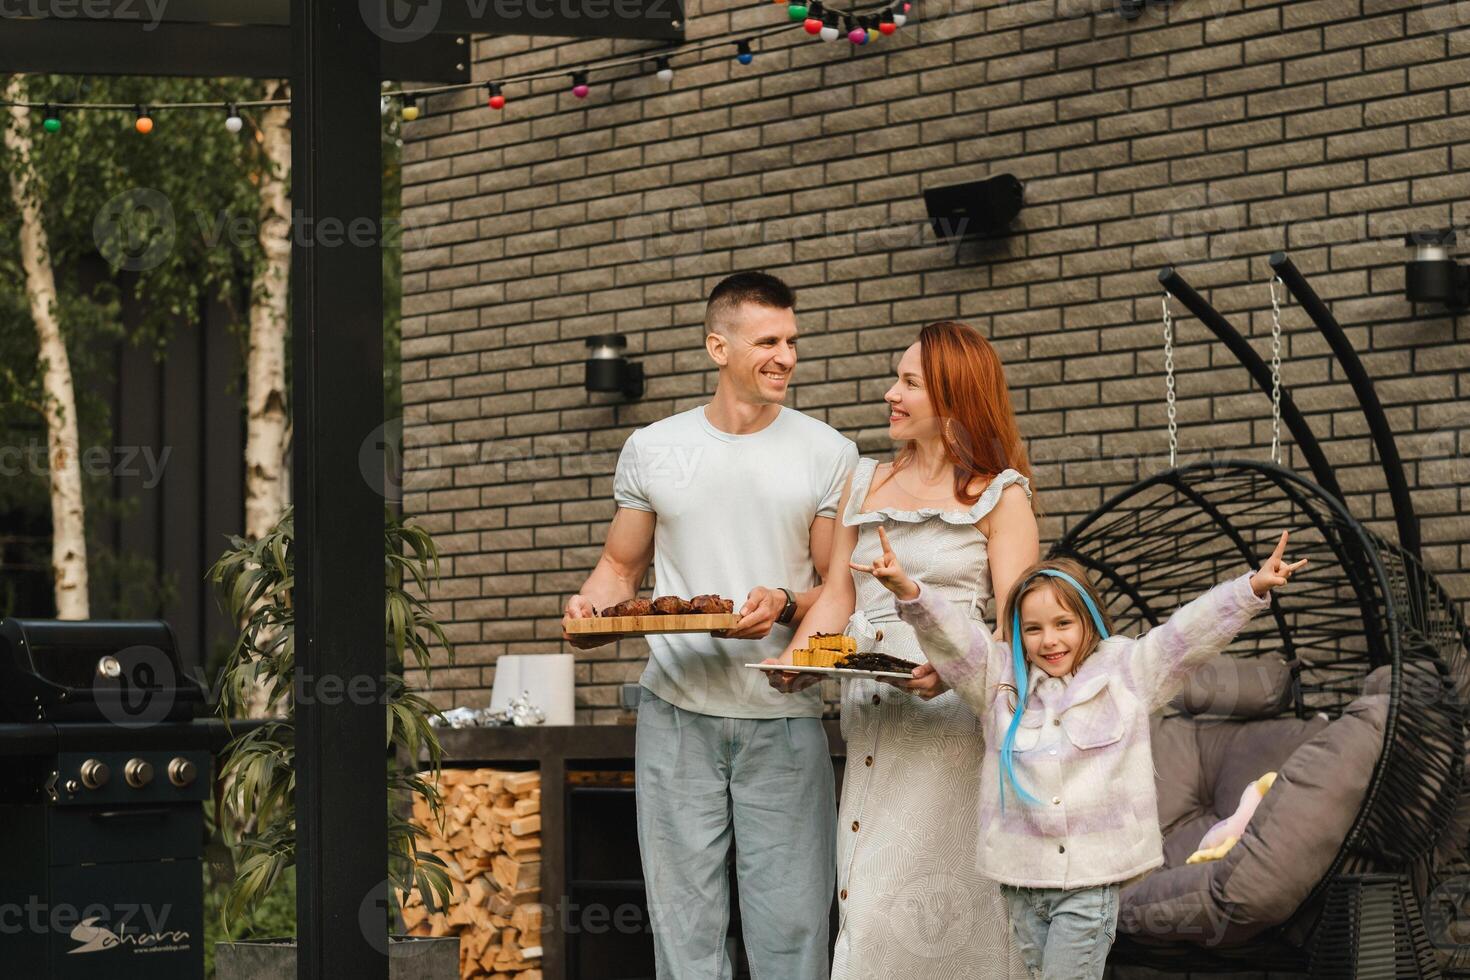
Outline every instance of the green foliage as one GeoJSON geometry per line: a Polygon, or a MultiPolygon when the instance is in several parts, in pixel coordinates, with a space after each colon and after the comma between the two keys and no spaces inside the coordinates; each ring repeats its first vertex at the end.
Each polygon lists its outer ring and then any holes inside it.
{"type": "MultiPolygon", "coordinates": [[[[242,715],[259,687],[276,718],[235,738],[225,750],[220,778],[226,789],[222,804],[235,819],[218,821],[236,855],[235,882],[221,912],[227,922],[260,907],[295,861],[293,680],[295,675],[294,590],[294,519],[289,510],[272,531],[255,542],[236,537],[209,573],[223,608],[233,620],[244,624],[221,677],[219,711],[225,720],[242,715]]],[[[430,904],[447,902],[450,884],[443,861],[416,846],[423,832],[398,816],[414,791],[426,797],[437,820],[442,820],[441,800],[432,780],[422,779],[413,764],[425,754],[436,777],[441,765],[441,747],[429,720],[438,710],[402,678],[407,663],[429,672],[431,642],[453,651],[425,598],[439,572],[438,552],[429,532],[385,510],[385,743],[407,765],[390,764],[386,776],[390,799],[388,871],[395,893],[417,886],[430,904]]]]}
{"type": "MultiPolygon", "coordinates": [[[[115,443],[110,415],[119,343],[146,345],[160,358],[173,330],[194,328],[207,301],[215,297],[236,308],[262,257],[253,229],[259,205],[255,184],[265,159],[251,133],[229,134],[219,113],[208,111],[159,112],[153,134],[136,134],[131,111],[62,111],[60,133],[42,130],[43,113],[33,109],[29,123],[30,159],[15,160],[0,140],[0,226],[11,232],[0,236],[0,447],[24,462],[0,478],[0,512],[8,527],[47,530],[50,514],[37,342],[19,252],[19,213],[11,190],[18,184],[39,201],[58,295],[55,311],[66,343],[76,397],[79,438],[83,450],[115,443]],[[156,241],[164,245],[142,263],[109,264],[101,257],[137,253],[156,241]],[[119,206],[138,201],[166,203],[171,222],[160,224],[157,209],[119,206]]],[[[110,547],[110,524],[137,503],[117,499],[111,474],[83,470],[91,608],[93,616],[158,615],[177,586],[151,562],[110,547]]],[[[256,81],[27,75],[23,95],[31,102],[165,102],[258,98],[262,91],[256,81]]],[[[50,550],[26,543],[27,558],[50,550]]],[[[9,110],[0,114],[0,126],[13,126],[9,110]]]]}
{"type": "MultiPolygon", "coordinates": [[[[241,135],[225,130],[222,114],[207,110],[174,110],[155,113],[155,131],[145,136],[134,131],[131,112],[63,112],[60,133],[44,133],[39,110],[31,113],[32,158],[27,168],[41,201],[55,268],[68,272],[67,291],[79,299],[93,300],[93,291],[76,276],[85,257],[132,255],[147,250],[150,260],[114,269],[108,291],[114,301],[121,292],[137,304],[140,321],[132,339],[153,344],[159,351],[172,329],[194,325],[210,294],[232,303],[262,258],[254,230],[260,201],[254,187],[264,161],[250,125],[241,135]],[[166,202],[166,213],[150,207],[118,208],[119,202],[166,202]],[[168,245],[155,251],[146,249],[153,240],[168,245]]],[[[262,95],[258,81],[117,77],[86,79],[64,76],[27,76],[25,96],[31,101],[150,102],[242,100],[262,95]]],[[[14,207],[7,192],[0,207],[5,227],[14,227],[14,207]]],[[[6,158],[2,164],[13,179],[22,169],[20,162],[6,158]]],[[[15,278],[4,289],[22,289],[23,281],[15,278]]]]}
{"type": "Polygon", "coordinates": [[[286,868],[272,888],[250,912],[225,924],[223,910],[233,881],[210,863],[205,869],[205,976],[215,976],[215,943],[253,939],[285,938],[296,935],[296,882],[294,869],[286,868]]]}

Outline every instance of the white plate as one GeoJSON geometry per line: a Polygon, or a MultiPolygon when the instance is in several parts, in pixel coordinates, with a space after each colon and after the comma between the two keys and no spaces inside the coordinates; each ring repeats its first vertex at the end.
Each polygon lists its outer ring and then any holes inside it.
{"type": "Polygon", "coordinates": [[[800,666],[776,664],[748,663],[745,667],[769,672],[800,673],[830,675],[840,678],[902,679],[913,680],[912,674],[888,671],[874,671],[832,667],[800,666]]]}

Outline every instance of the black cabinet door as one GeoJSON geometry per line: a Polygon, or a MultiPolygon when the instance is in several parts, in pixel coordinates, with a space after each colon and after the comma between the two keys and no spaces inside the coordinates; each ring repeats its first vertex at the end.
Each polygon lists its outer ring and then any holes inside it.
{"type": "Polygon", "coordinates": [[[203,980],[203,925],[202,870],[199,860],[172,860],[142,864],[116,863],[51,868],[51,905],[49,970],[46,977],[57,980],[203,980]]]}

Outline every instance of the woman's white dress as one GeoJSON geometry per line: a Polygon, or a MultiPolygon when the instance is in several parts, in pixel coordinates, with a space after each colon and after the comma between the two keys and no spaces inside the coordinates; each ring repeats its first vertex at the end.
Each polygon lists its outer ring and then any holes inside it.
{"type": "MultiPolygon", "coordinates": [[[[833,980],[999,980],[1025,977],[1025,968],[1014,948],[1005,905],[996,884],[975,871],[978,789],[983,747],[979,722],[953,691],[928,701],[875,680],[844,680],[840,720],[848,751],[838,821],[837,878],[839,893],[839,928],[833,957],[833,980]]],[[[980,622],[992,589],[986,540],[974,525],[996,505],[1005,486],[1018,482],[1030,493],[1028,481],[1013,469],[999,474],[969,510],[863,510],[877,462],[864,457],[857,466],[843,523],[861,528],[852,561],[869,564],[882,553],[876,528],[884,526],[899,562],[922,586],[964,606],[980,622]]],[[[926,660],[911,628],[896,617],[892,595],[870,576],[856,572],[856,610],[847,629],[863,651],[874,650],[917,662],[926,660]]]]}

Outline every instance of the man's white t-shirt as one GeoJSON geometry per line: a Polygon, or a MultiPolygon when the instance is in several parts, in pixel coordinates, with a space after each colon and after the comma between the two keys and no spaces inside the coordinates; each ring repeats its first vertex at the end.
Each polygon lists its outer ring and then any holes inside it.
{"type": "MultiPolygon", "coordinates": [[[[817,516],[833,518],[846,480],[859,458],[854,443],[821,421],[784,406],[774,421],[757,432],[736,436],[713,427],[701,406],[638,429],[626,440],[617,465],[613,491],[618,506],[655,513],[654,595],[694,596],[711,592],[733,600],[737,613],[754,587],[787,587],[797,594],[818,584],[810,549],[810,526],[817,516]]],[[[659,697],[685,710],[722,717],[759,718],[821,716],[820,688],[794,694],[774,692],[763,673],[742,666],[780,655],[791,640],[792,627],[776,624],[764,640],[725,639],[703,634],[649,634],[650,659],[640,682],[659,697]]]]}

